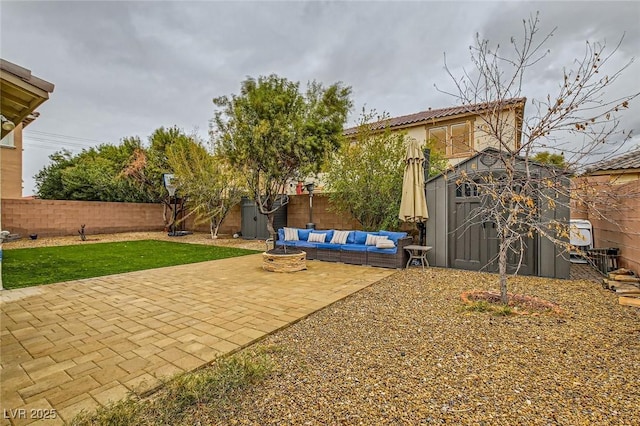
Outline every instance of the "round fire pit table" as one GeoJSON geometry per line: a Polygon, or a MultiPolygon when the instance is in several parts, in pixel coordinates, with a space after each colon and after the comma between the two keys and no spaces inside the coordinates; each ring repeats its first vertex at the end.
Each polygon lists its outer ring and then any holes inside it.
{"type": "Polygon", "coordinates": [[[279,249],[272,250],[263,253],[263,264],[262,266],[264,270],[274,272],[294,272],[304,270],[306,270],[306,252],[298,250],[292,252],[289,249],[287,253],[285,253],[279,249]]]}

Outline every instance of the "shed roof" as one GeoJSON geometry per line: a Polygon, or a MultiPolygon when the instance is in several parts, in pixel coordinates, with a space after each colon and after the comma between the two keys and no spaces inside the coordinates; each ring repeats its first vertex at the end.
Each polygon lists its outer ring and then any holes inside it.
{"type": "MultiPolygon", "coordinates": [[[[374,126],[372,130],[379,130],[388,126],[390,128],[404,127],[429,121],[430,120],[439,120],[459,115],[482,112],[498,106],[503,107],[520,104],[524,105],[527,99],[523,97],[521,98],[512,98],[501,101],[488,102],[459,106],[455,106],[437,109],[431,109],[413,114],[390,118],[382,121],[374,126]]],[[[353,127],[345,129],[343,133],[345,136],[353,134],[357,132],[358,127],[353,127]]]]}
{"type": "Polygon", "coordinates": [[[587,169],[587,173],[625,170],[634,169],[640,169],[640,149],[636,149],[634,150],[615,158],[597,163],[593,166],[587,169]]]}
{"type": "MultiPolygon", "coordinates": [[[[492,156],[497,159],[498,156],[505,155],[509,155],[509,154],[494,147],[490,146],[476,153],[453,166],[451,170],[456,170],[461,168],[481,156],[492,156]]],[[[550,171],[555,170],[555,174],[558,176],[567,175],[567,171],[551,164],[545,164],[528,158],[528,159],[520,155],[515,155],[516,160],[520,162],[526,161],[531,165],[537,168],[543,168],[550,171]]],[[[447,170],[429,178],[425,183],[429,182],[442,177],[446,175],[450,170],[447,170]]],[[[493,161],[492,164],[498,161],[493,161]]]]}

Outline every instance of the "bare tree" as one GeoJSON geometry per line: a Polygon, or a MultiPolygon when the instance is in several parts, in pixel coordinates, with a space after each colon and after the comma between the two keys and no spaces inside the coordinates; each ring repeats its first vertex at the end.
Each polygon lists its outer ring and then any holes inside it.
{"type": "Polygon", "coordinates": [[[639,95],[635,93],[611,99],[607,98],[608,91],[633,60],[607,74],[623,38],[612,50],[608,50],[606,44],[586,42],[584,55],[578,58],[559,75],[560,84],[556,93],[547,95],[542,98],[530,97],[528,113],[521,117],[513,117],[514,109],[510,107],[514,100],[523,98],[525,80],[551,53],[544,47],[556,29],[545,35],[540,33],[538,14],[523,21],[523,40],[511,37],[511,49],[506,52],[477,35],[475,45],[470,47],[472,69],[463,71],[461,77],[456,77],[445,62],[445,66],[455,85],[455,90],[442,92],[452,95],[464,106],[486,103],[488,111],[475,122],[475,131],[484,133],[498,149],[489,155],[495,156],[496,171],[459,172],[454,170],[452,176],[457,184],[471,188],[484,200],[468,220],[494,223],[499,244],[497,257],[500,280],[501,302],[508,303],[507,284],[508,258],[515,259],[514,274],[519,270],[525,248],[534,236],[548,239],[565,250],[569,250],[569,217],[563,218],[543,214],[546,210],[558,208],[561,202],[569,212],[570,187],[567,179],[595,160],[623,149],[632,134],[619,128],[619,113],[629,107],[629,102],[639,95]],[[545,150],[564,153],[565,163],[557,165],[534,162],[535,153],[545,150]]]}

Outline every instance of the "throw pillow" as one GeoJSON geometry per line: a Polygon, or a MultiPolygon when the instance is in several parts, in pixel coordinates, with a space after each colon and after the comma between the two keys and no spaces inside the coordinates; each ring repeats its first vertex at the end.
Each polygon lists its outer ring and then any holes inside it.
{"type": "Polygon", "coordinates": [[[285,241],[299,241],[297,228],[290,228],[284,227],[284,237],[285,241]]]}
{"type": "Polygon", "coordinates": [[[330,243],[335,244],[346,244],[347,239],[350,233],[350,231],[335,231],[333,237],[330,242],[330,243]]]}
{"type": "Polygon", "coordinates": [[[375,246],[379,240],[385,240],[388,238],[385,236],[381,236],[370,234],[368,234],[365,243],[365,245],[373,245],[375,246]]]}
{"type": "Polygon", "coordinates": [[[387,249],[391,248],[391,249],[396,247],[393,241],[388,239],[379,239],[376,244],[376,248],[387,249]]]}
{"type": "Polygon", "coordinates": [[[398,240],[407,236],[407,232],[391,232],[389,231],[381,230],[377,233],[382,236],[387,236],[389,240],[390,240],[397,244],[398,240]]]}
{"type": "Polygon", "coordinates": [[[309,235],[308,242],[317,242],[324,243],[325,241],[326,233],[315,233],[311,232],[309,235]]]}

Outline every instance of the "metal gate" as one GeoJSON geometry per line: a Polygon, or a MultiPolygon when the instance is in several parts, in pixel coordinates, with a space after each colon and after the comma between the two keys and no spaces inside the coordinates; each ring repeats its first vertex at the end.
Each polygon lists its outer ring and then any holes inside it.
{"type": "MultiPolygon", "coordinates": [[[[267,226],[268,221],[267,216],[260,213],[258,207],[255,202],[247,197],[243,197],[241,203],[241,231],[243,239],[266,239],[270,238],[267,226]]],[[[287,207],[285,204],[276,211],[274,219],[274,227],[276,230],[287,225],[287,207]]]]}

